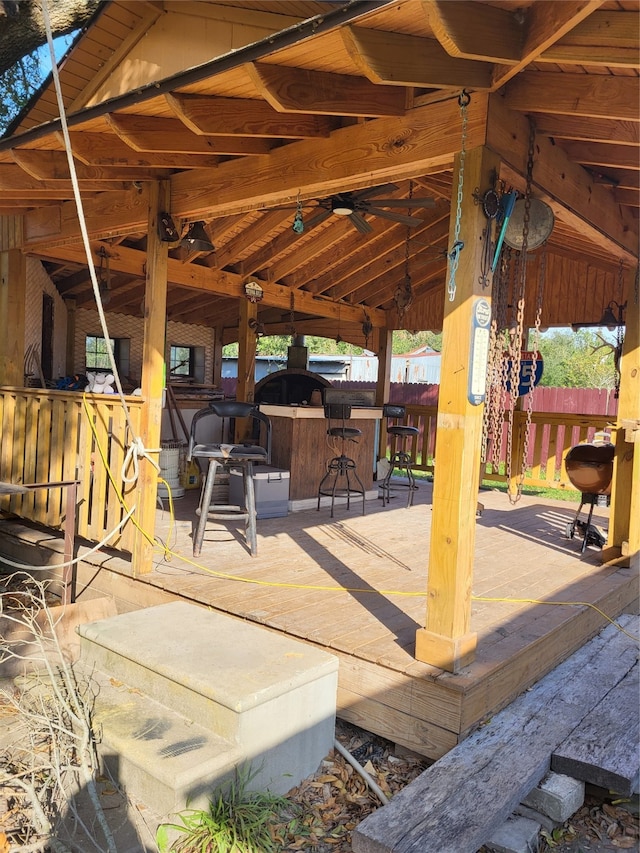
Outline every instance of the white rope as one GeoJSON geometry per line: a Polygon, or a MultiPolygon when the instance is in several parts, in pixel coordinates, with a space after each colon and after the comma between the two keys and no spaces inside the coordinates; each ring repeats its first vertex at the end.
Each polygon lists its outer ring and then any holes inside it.
{"type": "Polygon", "coordinates": [[[117,391],[125,416],[129,433],[133,437],[132,442],[138,445],[134,453],[136,458],[144,457],[149,458],[148,453],[159,453],[159,450],[145,450],[141,439],[135,435],[125,398],[118,369],[115,360],[93,259],[90,242],[71,144],[59,76],[48,9],[47,0],[42,0],[41,6],[46,32],[52,68],[52,72],[66,153],[84,248],[102,330],[117,391]]]}
{"type": "Polygon", "coordinates": [[[128,446],[122,466],[121,473],[122,478],[125,483],[131,483],[136,482],[139,474],[139,458],[145,458],[160,472],[161,468],[157,462],[148,455],[151,453],[160,453],[162,448],[146,449],[140,437],[134,437],[128,446]],[[132,477],[127,476],[127,471],[132,465],[134,473],[132,477]]]}

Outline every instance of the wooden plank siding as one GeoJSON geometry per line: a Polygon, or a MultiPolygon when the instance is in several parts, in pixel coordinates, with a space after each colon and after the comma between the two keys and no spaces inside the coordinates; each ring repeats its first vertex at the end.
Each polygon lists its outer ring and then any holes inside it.
{"type": "MultiPolygon", "coordinates": [[[[126,512],[117,493],[131,500],[132,486],[124,482],[122,468],[126,453],[128,428],[119,398],[105,395],[86,397],[78,393],[38,389],[0,387],[0,422],[3,428],[0,443],[0,481],[26,484],[56,482],[78,479],[76,535],[89,541],[99,542],[120,523],[126,512]],[[109,469],[101,462],[102,455],[109,469]]],[[[65,509],[63,489],[38,489],[23,495],[6,496],[0,499],[0,509],[52,528],[62,528],[64,521],[65,509]]],[[[132,525],[128,525],[109,544],[124,551],[130,551],[132,546],[132,525]]],[[[134,429],[138,428],[141,399],[127,400],[130,418],[134,429]]]]}

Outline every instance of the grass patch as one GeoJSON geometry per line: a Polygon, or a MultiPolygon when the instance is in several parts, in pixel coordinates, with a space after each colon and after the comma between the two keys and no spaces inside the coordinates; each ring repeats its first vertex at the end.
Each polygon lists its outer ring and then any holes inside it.
{"type": "Polygon", "coordinates": [[[248,770],[237,769],[235,779],[214,790],[208,809],[186,809],[177,815],[178,823],[168,823],[160,825],[155,839],[161,852],[168,851],[175,853],[273,853],[277,850],[271,829],[281,814],[290,804],[287,799],[264,791],[248,791],[248,785],[256,774],[248,770]],[[169,835],[171,830],[179,832],[181,836],[170,845],[169,835]]]}

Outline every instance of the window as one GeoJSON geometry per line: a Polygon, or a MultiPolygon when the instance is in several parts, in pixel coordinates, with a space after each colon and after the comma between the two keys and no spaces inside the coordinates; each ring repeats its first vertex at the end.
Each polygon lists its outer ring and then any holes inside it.
{"type": "MultiPolygon", "coordinates": [[[[86,370],[93,371],[111,371],[111,365],[107,348],[107,341],[103,336],[87,335],[85,341],[85,360],[86,370]]],[[[129,375],[129,362],[130,340],[125,338],[112,338],[111,343],[115,362],[119,372],[125,376],[129,375]]]]}
{"type": "Polygon", "coordinates": [[[204,347],[197,347],[181,345],[171,345],[170,350],[169,375],[173,379],[180,381],[184,381],[190,379],[202,383],[204,380],[204,347]]]}

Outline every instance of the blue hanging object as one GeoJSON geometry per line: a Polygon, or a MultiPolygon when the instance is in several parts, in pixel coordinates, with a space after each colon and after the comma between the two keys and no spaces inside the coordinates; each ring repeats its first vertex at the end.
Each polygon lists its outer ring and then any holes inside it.
{"type": "MultiPolygon", "coordinates": [[[[522,351],[521,354],[517,393],[518,397],[524,396],[540,383],[543,373],[543,358],[540,352],[526,351],[522,351]]],[[[507,377],[510,376],[512,369],[512,362],[507,353],[504,353],[507,363],[507,377]]],[[[511,393],[511,382],[508,377],[505,382],[505,389],[507,393],[511,393]]]]}
{"type": "Polygon", "coordinates": [[[292,229],[295,233],[300,234],[304,232],[304,224],[302,214],[300,210],[297,210],[294,216],[293,224],[292,225],[292,229]]]}
{"type": "Polygon", "coordinates": [[[496,246],[492,264],[491,271],[495,272],[509,221],[513,211],[517,197],[517,191],[512,191],[503,195],[501,201],[501,210],[498,216],[502,218],[502,225],[496,246]]]}

